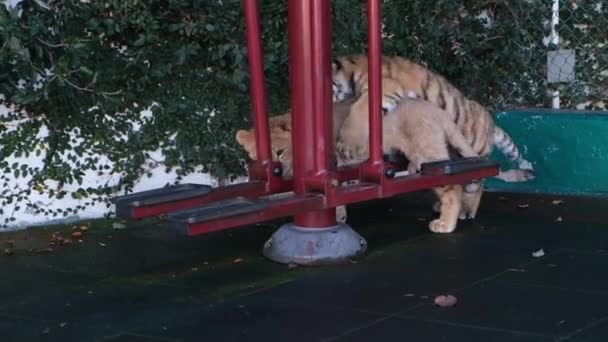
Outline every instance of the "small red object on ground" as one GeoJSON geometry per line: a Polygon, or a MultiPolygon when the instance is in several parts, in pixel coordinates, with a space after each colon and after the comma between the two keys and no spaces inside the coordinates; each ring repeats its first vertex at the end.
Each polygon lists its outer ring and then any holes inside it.
{"type": "Polygon", "coordinates": [[[458,301],[456,297],[451,295],[442,295],[435,297],[434,304],[440,307],[450,307],[454,306],[457,302],[458,301]]]}

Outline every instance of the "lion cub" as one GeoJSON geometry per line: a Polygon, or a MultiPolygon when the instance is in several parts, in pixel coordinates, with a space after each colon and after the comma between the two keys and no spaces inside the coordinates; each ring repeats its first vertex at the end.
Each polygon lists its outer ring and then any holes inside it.
{"type": "MultiPolygon", "coordinates": [[[[469,144],[456,125],[443,110],[430,102],[409,97],[405,90],[395,81],[389,78],[383,78],[382,82],[383,96],[383,112],[391,112],[383,117],[383,149],[385,153],[393,149],[401,151],[410,161],[408,168],[410,174],[417,173],[422,163],[445,160],[450,160],[449,148],[453,147],[463,157],[479,157],[469,144]]],[[[350,113],[340,129],[337,146],[338,158],[340,162],[365,161],[369,156],[369,127],[368,92],[363,92],[352,106],[350,113]]],[[[455,229],[462,207],[471,205],[477,207],[479,203],[476,197],[473,203],[468,203],[467,197],[463,197],[463,187],[459,184],[438,187],[433,189],[439,198],[440,206],[440,217],[429,224],[430,230],[437,233],[450,233],[455,229]]]]}
{"type": "MultiPolygon", "coordinates": [[[[269,123],[271,146],[272,160],[280,162],[283,166],[283,176],[292,178],[293,174],[292,133],[291,126],[291,111],[287,113],[269,118],[269,123]]],[[[336,136],[339,129],[348,115],[352,104],[357,99],[351,98],[340,102],[333,103],[333,123],[334,137],[336,136]]],[[[255,133],[253,129],[247,130],[238,130],[236,133],[236,140],[245,150],[248,154],[249,158],[253,160],[257,160],[257,155],[255,137],[255,133]]],[[[336,208],[336,217],[338,222],[345,222],[347,215],[345,206],[340,206],[336,208]]]]}

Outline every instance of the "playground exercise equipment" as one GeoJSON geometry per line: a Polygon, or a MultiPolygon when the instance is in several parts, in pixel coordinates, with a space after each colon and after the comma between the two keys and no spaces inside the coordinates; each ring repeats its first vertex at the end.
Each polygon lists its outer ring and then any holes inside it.
{"type": "Polygon", "coordinates": [[[184,184],[131,194],[114,198],[117,217],[124,219],[141,219],[154,216],[161,216],[173,222],[191,236],[293,215],[293,222],[283,225],[264,245],[264,255],[277,262],[310,265],[343,261],[365,252],[367,245],[365,240],[346,224],[336,222],[335,207],[369,200],[378,199],[448,184],[462,183],[498,175],[498,166],[495,162],[473,158],[424,164],[419,174],[396,176],[399,166],[384,161],[382,150],[381,73],[381,0],[367,0],[370,107],[370,155],[367,161],[354,167],[338,169],[334,166],[334,141],[332,125],[332,55],[330,5],[329,0],[288,0],[288,22],[294,170],[293,179],[281,178],[282,164],[272,161],[271,154],[260,27],[259,0],[243,0],[251,81],[251,94],[258,161],[249,164],[249,182],[213,188],[197,184],[184,184]],[[340,185],[346,180],[358,180],[358,184],[340,185]],[[283,192],[284,196],[267,196],[283,192]]]}

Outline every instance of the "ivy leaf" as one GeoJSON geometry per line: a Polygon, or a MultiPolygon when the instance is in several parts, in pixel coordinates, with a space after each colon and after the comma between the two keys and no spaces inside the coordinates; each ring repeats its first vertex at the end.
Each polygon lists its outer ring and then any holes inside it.
{"type": "Polygon", "coordinates": [[[34,0],[36,4],[46,10],[49,10],[50,9],[46,3],[45,3],[41,0],[34,0]]]}

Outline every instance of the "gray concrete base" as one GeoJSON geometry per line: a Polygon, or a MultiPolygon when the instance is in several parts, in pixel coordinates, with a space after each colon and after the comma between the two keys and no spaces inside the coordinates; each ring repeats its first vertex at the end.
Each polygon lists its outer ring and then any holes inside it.
{"type": "Polygon", "coordinates": [[[364,253],[367,248],[367,242],[347,224],[341,223],[333,227],[321,228],[304,228],[296,226],[292,223],[287,223],[280,227],[266,243],[263,250],[263,255],[274,261],[287,264],[292,263],[310,266],[316,265],[340,263],[364,253]]]}

